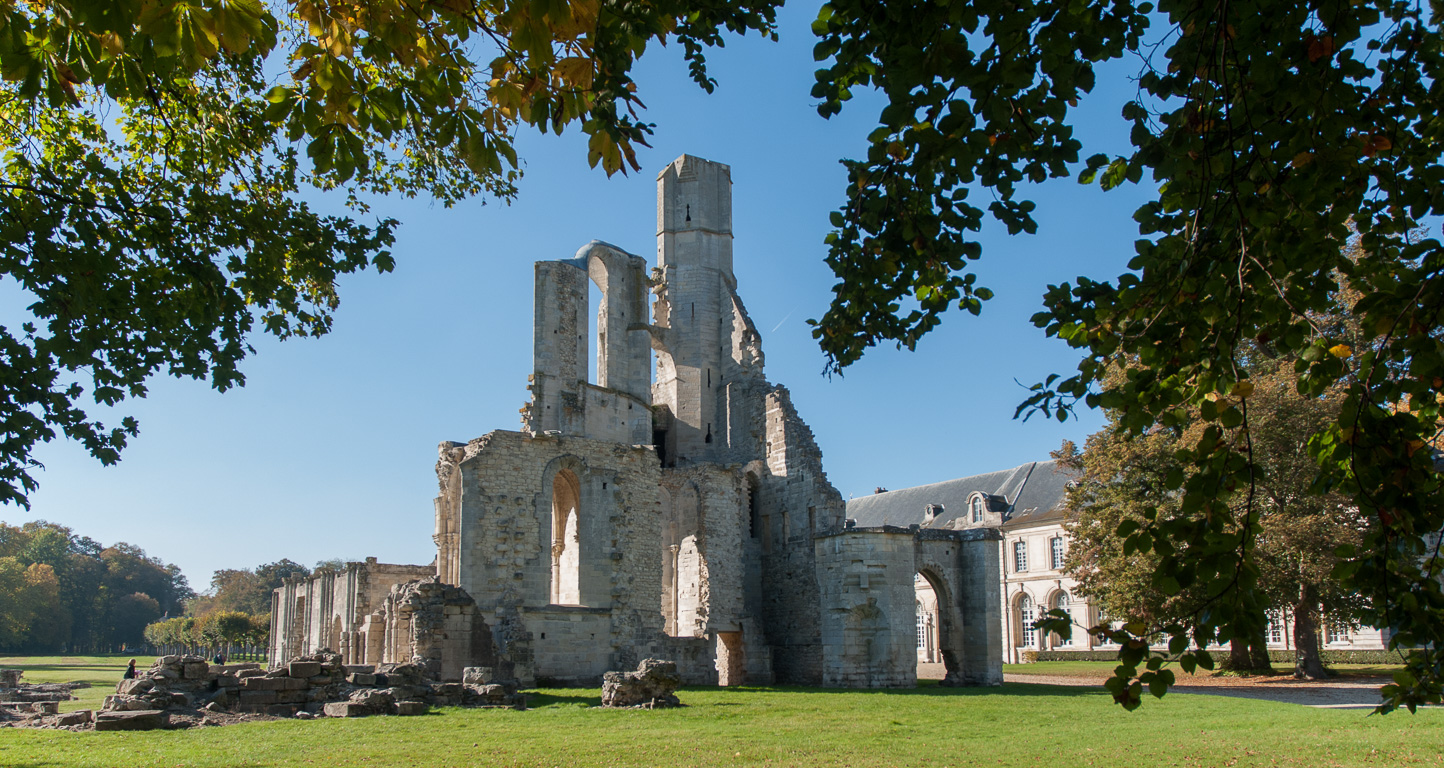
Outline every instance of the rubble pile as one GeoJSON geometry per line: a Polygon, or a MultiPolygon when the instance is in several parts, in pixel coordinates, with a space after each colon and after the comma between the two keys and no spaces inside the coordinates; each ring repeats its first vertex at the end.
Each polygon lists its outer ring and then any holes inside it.
{"type": "Polygon", "coordinates": [[[73,689],[90,687],[88,682],[29,684],[20,682],[23,672],[17,669],[0,669],[0,720],[57,714],[60,702],[74,699],[73,689]]]}
{"type": "Polygon", "coordinates": [[[646,708],[683,706],[673,692],[681,685],[681,679],[674,662],[649,658],[641,661],[634,672],[606,672],[603,679],[602,707],[642,707],[646,708]]]}
{"type": "MultiPolygon", "coordinates": [[[[88,710],[58,714],[54,703],[42,712],[27,714],[4,725],[82,730],[140,730],[226,724],[270,717],[356,717],[374,715],[421,715],[438,706],[527,708],[516,681],[499,677],[495,667],[466,667],[462,683],[439,683],[429,677],[422,658],[410,664],[343,665],[339,654],[324,650],[268,671],[255,664],[210,665],[200,656],[176,655],[159,657],[150,668],[117,685],[115,694],[106,697],[101,710],[93,714],[88,710]]],[[[41,689],[48,695],[70,696],[68,687],[86,683],[18,687],[18,671],[0,669],[0,696],[15,697],[14,689],[41,689]]],[[[8,720],[4,709],[0,709],[0,721],[8,720]]]]}
{"type": "MultiPolygon", "coordinates": [[[[29,715],[19,726],[106,730],[138,730],[223,724],[261,717],[354,717],[374,715],[422,715],[435,706],[498,707],[525,709],[526,701],[514,680],[499,679],[494,667],[466,668],[462,683],[439,683],[429,677],[423,658],[408,664],[344,665],[339,654],[324,650],[266,671],[257,664],[210,665],[200,656],[173,655],[161,657],[135,678],[121,681],[96,714],[85,711],[57,715],[54,703],[45,712],[29,715]]],[[[0,683],[16,679],[0,677],[0,683]]],[[[32,686],[50,689],[64,686],[32,686]]]]}
{"type": "Polygon", "coordinates": [[[259,672],[258,664],[244,664],[212,667],[203,657],[186,655],[159,656],[149,669],[138,672],[134,679],[123,680],[117,684],[116,693],[105,698],[101,711],[154,711],[159,710],[197,708],[214,701],[226,702],[230,692],[238,686],[238,673],[259,672]]]}

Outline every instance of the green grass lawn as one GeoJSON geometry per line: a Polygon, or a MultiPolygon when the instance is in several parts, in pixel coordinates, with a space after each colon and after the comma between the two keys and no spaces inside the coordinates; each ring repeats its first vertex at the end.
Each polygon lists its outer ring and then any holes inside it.
{"type": "MultiPolygon", "coordinates": [[[[0,729],[0,765],[9,768],[199,766],[423,766],[430,768],[461,766],[954,766],[1117,765],[1140,766],[1433,766],[1444,765],[1444,710],[1371,717],[1361,710],[1322,710],[1261,701],[1195,695],[1148,699],[1140,711],[1125,713],[1096,689],[1013,684],[991,689],[947,689],[931,684],[913,690],[874,692],[789,688],[684,689],[680,694],[687,707],[679,710],[613,711],[596,709],[600,693],[592,689],[551,689],[531,693],[531,711],[444,709],[423,717],[271,722],[188,730],[133,733],[78,733],[0,729]]],[[[0,666],[22,666],[31,681],[92,679],[109,691],[124,665],[125,658],[0,658],[0,666]]]]}

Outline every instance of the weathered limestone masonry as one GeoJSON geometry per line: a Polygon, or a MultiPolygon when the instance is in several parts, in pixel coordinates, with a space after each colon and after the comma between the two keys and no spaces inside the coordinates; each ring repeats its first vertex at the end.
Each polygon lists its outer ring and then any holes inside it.
{"type": "Polygon", "coordinates": [[[915,684],[917,659],[916,596],[915,577],[921,575],[935,590],[939,608],[940,650],[946,673],[943,685],[989,686],[1002,684],[1000,598],[996,579],[1001,567],[1000,537],[994,529],[977,529],[962,531],[928,530],[916,525],[907,528],[884,526],[830,532],[814,540],[822,590],[823,685],[847,687],[891,687],[915,684]]]}
{"type": "Polygon", "coordinates": [[[365,561],[348,563],[341,572],[322,572],[309,577],[290,577],[273,595],[269,658],[279,665],[291,659],[325,649],[337,650],[348,664],[373,664],[391,660],[383,657],[387,617],[384,611],[384,602],[394,585],[434,576],[437,570],[432,566],[401,565],[379,563],[375,557],[365,561]]]}
{"type": "Polygon", "coordinates": [[[648,708],[681,706],[681,701],[673,694],[682,681],[673,662],[649,658],[642,660],[635,672],[607,672],[603,678],[602,707],[643,707],[648,708]]]}
{"type": "Polygon", "coordinates": [[[915,575],[927,570],[952,613],[944,652],[951,684],[1001,683],[999,622],[983,606],[996,599],[1000,552],[996,537],[941,537],[911,529],[854,529],[846,526],[844,501],[823,472],[821,450],[783,387],[767,382],[760,335],[745,310],[733,271],[730,168],[684,155],[658,175],[657,264],[649,273],[644,259],[595,240],[569,258],[535,264],[534,366],[520,432],[497,430],[465,443],[443,442],[439,449],[432,591],[451,584],[456,610],[422,634],[399,598],[420,575],[367,561],[337,576],[290,583],[277,592],[272,646],[276,661],[327,645],[341,649],[348,662],[409,661],[434,667],[443,679],[466,665],[497,666],[526,686],[539,681],[596,683],[608,670],[631,669],[645,658],[668,660],[687,684],[794,683],[878,687],[915,685],[915,575]],[[601,292],[595,324],[587,315],[592,284],[601,292]],[[596,354],[596,382],[589,381],[590,355],[596,354]]]}
{"type": "Polygon", "coordinates": [[[464,446],[444,443],[441,473],[455,479],[457,496],[448,503],[460,514],[459,582],[468,593],[479,596],[478,608],[498,628],[498,655],[515,664],[516,676],[527,686],[538,677],[557,682],[592,681],[616,666],[635,666],[661,638],[662,623],[657,598],[661,593],[657,492],[661,473],[651,449],[576,436],[495,431],[464,446]]]}

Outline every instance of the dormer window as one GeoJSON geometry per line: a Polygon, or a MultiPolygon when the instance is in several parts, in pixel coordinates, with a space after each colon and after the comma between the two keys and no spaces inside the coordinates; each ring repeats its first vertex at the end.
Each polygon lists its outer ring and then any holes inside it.
{"type": "Polygon", "coordinates": [[[974,495],[970,501],[971,519],[972,523],[978,523],[983,521],[984,511],[984,502],[981,495],[974,495]]]}
{"type": "Polygon", "coordinates": [[[925,508],[925,514],[923,524],[928,525],[932,523],[935,519],[943,514],[945,507],[940,504],[928,504],[925,508]]]}

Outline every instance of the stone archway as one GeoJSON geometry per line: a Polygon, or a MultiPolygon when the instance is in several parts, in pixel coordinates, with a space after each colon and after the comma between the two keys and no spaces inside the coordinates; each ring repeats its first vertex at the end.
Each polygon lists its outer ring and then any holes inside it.
{"type": "Polygon", "coordinates": [[[925,565],[917,571],[917,589],[918,593],[931,592],[934,597],[936,607],[934,617],[933,640],[936,644],[933,656],[944,668],[944,675],[941,684],[947,686],[960,686],[964,684],[964,639],[962,611],[955,590],[943,575],[943,570],[935,566],[925,565]]]}

